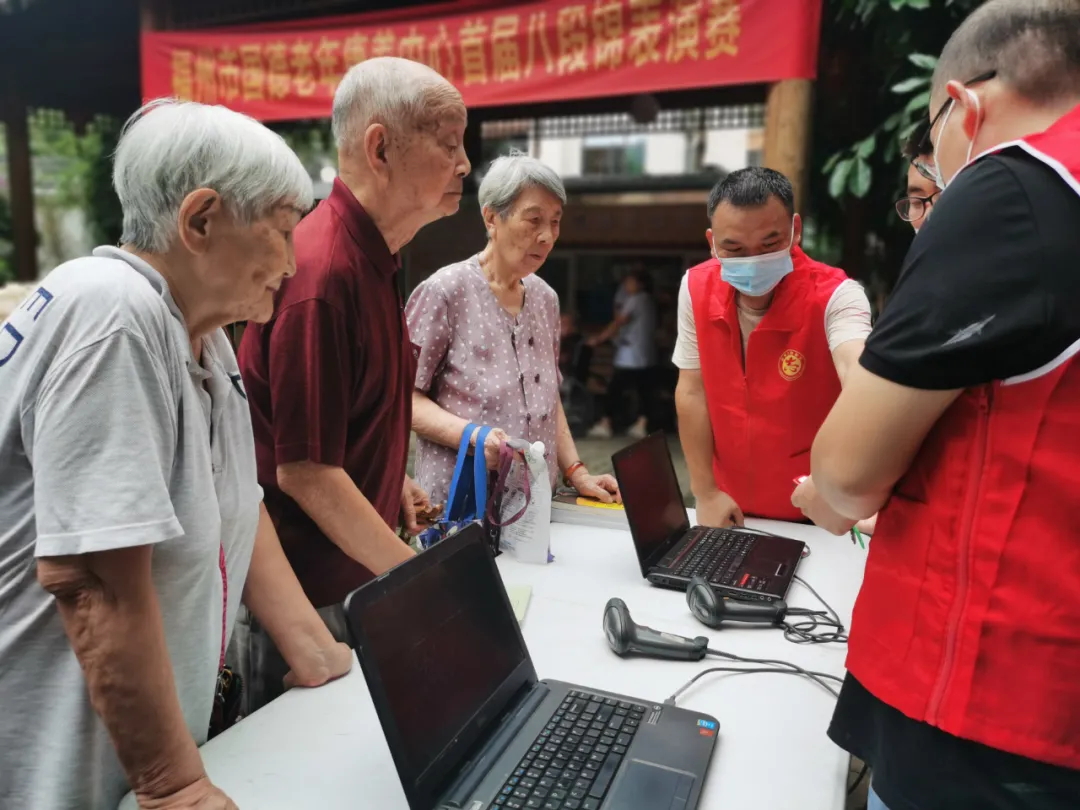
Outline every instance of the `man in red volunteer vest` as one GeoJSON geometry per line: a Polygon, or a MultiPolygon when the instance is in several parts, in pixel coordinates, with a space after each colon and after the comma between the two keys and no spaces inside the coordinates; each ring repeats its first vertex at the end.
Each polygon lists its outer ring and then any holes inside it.
{"type": "MultiPolygon", "coordinates": [[[[809,454],[813,438],[840,391],[849,369],[855,367],[870,328],[870,306],[863,288],[840,270],[812,260],[799,248],[802,230],[790,180],[775,170],[752,167],[730,173],[711,191],[707,211],[711,226],[705,234],[714,258],[689,270],[683,280],[678,303],[678,337],[673,359],[680,372],[676,398],[681,442],[688,464],[699,524],[719,527],[743,523],[743,514],[783,520],[804,520],[803,511],[792,505],[793,479],[809,475],[809,454]]],[[[818,520],[838,533],[853,525],[818,504],[818,520]]]]}
{"type": "Polygon", "coordinates": [[[1080,2],[1074,0],[991,0],[972,14],[948,41],[934,74],[928,134],[944,190],[913,245],[891,299],[814,444],[811,464],[819,498],[852,519],[881,511],[851,625],[847,675],[830,730],[831,739],[873,767],[871,807],[908,810],[1028,808],[1062,810],[1080,808],[1080,356],[1080,2]]]}

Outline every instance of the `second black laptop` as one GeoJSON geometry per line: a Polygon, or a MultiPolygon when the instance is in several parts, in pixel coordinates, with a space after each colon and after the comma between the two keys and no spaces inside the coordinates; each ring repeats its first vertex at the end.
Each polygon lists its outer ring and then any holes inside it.
{"type": "Polygon", "coordinates": [[[785,597],[805,548],[803,541],[742,529],[717,529],[691,526],[667,442],[662,433],[656,433],[616,453],[612,459],[643,576],[655,585],[684,591],[694,575],[705,577],[718,594],[736,599],[774,601],[785,597]]]}

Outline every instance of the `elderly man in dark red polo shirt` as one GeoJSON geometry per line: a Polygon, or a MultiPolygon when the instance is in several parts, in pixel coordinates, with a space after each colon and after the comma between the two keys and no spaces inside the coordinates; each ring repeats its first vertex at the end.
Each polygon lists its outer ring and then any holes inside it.
{"type": "MultiPolygon", "coordinates": [[[[404,511],[405,528],[416,531],[415,508],[428,499],[405,474],[417,353],[410,342],[398,287],[398,253],[424,225],[458,211],[464,178],[471,168],[463,147],[467,111],[457,90],[434,70],[409,60],[388,57],[365,60],[345,74],[334,97],[332,123],[339,154],[339,176],[330,195],[295,229],[297,275],[284,281],[275,301],[275,317],[264,325],[249,325],[238,353],[253,417],[259,479],[284,548],[306,592],[338,640],[348,640],[341,603],[349,591],[415,554],[394,532],[404,511]]],[[[250,620],[237,642],[247,679],[249,713],[280,694],[287,669],[265,632],[250,620]]]]}

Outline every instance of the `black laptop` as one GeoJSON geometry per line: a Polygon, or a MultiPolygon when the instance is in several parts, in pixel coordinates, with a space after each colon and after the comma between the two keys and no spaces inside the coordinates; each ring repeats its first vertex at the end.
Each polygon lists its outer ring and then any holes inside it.
{"type": "MultiPolygon", "coordinates": [[[[356,650],[411,810],[690,810],[698,804],[719,727],[714,717],[668,705],[556,681],[539,681],[493,558],[478,524],[467,528],[358,589],[347,598],[345,608],[356,650]]],[[[605,644],[597,615],[597,644],[605,644]]]]}
{"type": "Polygon", "coordinates": [[[801,541],[746,529],[723,529],[691,527],[667,442],[663,433],[656,433],[614,454],[612,461],[643,576],[655,585],[685,591],[693,575],[703,576],[719,594],[736,599],[773,601],[785,597],[805,547],[801,541]]]}

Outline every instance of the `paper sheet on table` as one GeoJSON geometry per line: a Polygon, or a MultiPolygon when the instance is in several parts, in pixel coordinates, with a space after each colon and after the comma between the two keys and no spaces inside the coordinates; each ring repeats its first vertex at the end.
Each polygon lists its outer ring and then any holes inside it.
{"type": "Polygon", "coordinates": [[[509,598],[516,618],[519,624],[524,620],[531,597],[531,586],[507,586],[506,590],[509,598]]]}

